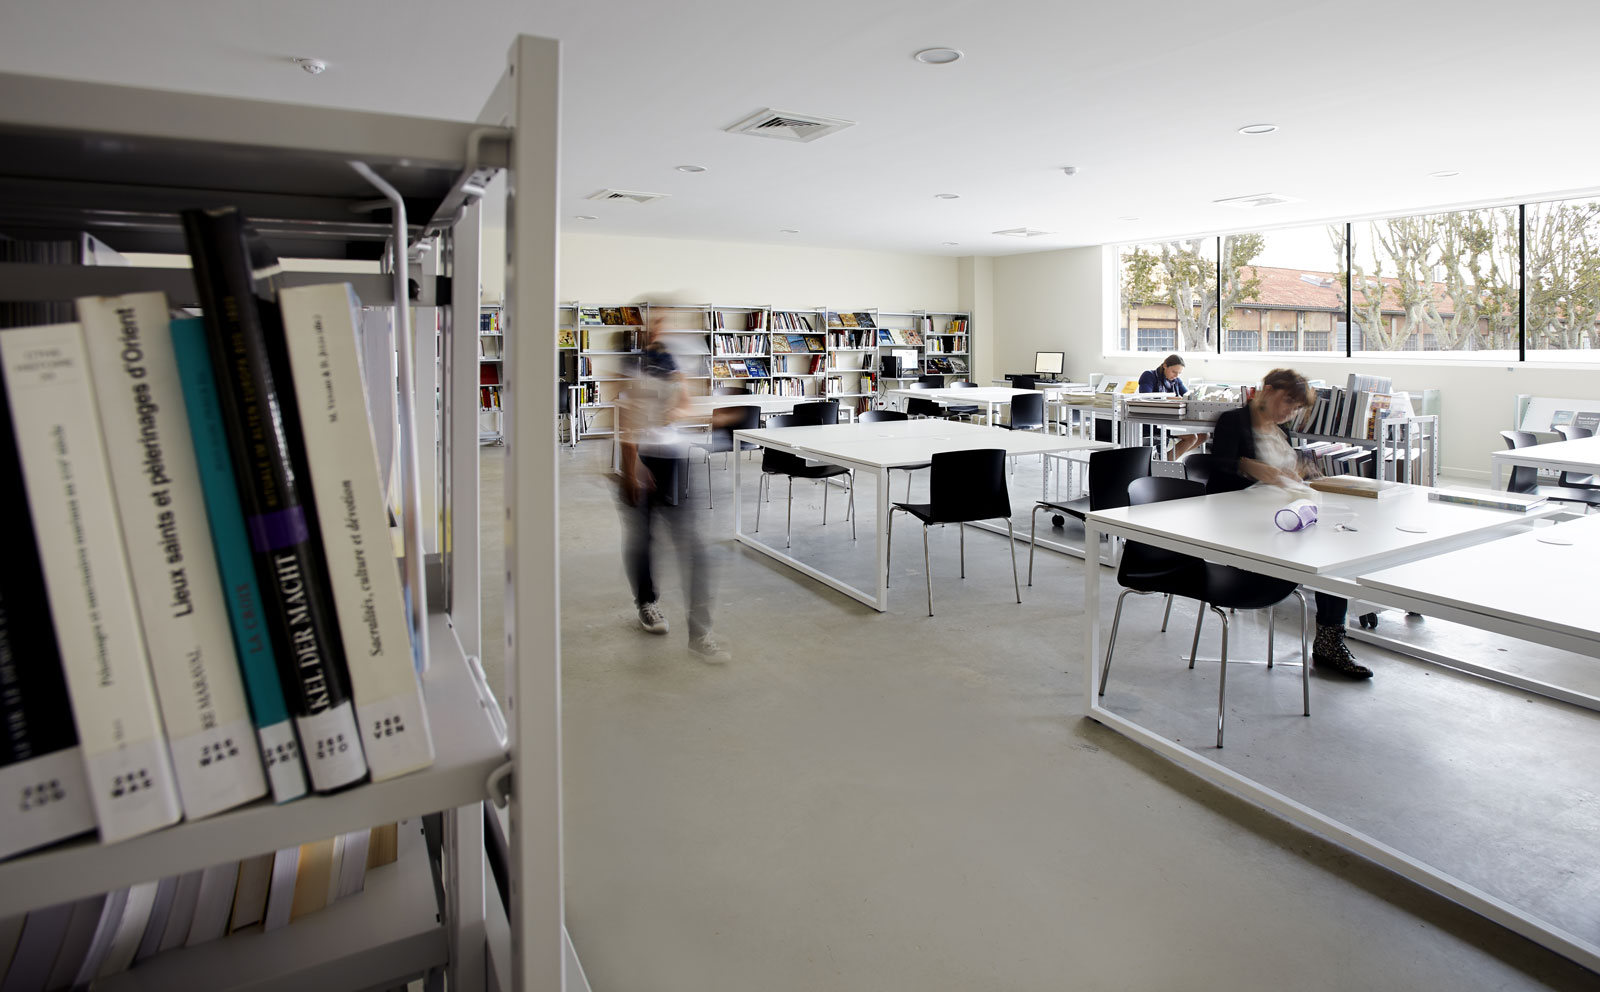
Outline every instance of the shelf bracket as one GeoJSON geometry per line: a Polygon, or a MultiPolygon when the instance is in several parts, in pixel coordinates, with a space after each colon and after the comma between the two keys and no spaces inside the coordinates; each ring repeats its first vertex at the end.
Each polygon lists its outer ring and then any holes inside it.
{"type": "Polygon", "coordinates": [[[514,786],[514,762],[507,761],[492,771],[486,781],[486,789],[489,800],[498,808],[505,808],[512,794],[514,786]]]}

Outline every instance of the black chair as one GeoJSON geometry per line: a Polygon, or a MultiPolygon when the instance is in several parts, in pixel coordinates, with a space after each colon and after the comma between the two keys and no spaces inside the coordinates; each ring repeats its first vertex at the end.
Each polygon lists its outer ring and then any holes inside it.
{"type": "MultiPolygon", "coordinates": [[[[856,418],[857,423],[893,422],[909,420],[910,413],[887,410],[870,410],[859,414],[856,418]]],[[[923,462],[909,465],[891,467],[891,471],[898,470],[907,471],[907,490],[906,499],[910,500],[911,482],[911,473],[920,470],[930,468],[932,462],[923,462]]],[[[910,402],[919,402],[914,399],[910,402]]]]}
{"type": "MultiPolygon", "coordinates": [[[[1538,485],[1538,471],[1534,466],[1513,465],[1506,491],[1524,494],[1542,496],[1551,500],[1583,504],[1587,507],[1600,506],[1600,489],[1538,485]]],[[[1498,432],[1509,448],[1517,449],[1536,446],[1539,442],[1534,434],[1528,431],[1513,430],[1498,432]]]]}
{"type": "Polygon", "coordinates": [[[909,513],[922,522],[929,616],[933,615],[931,573],[929,562],[927,530],[930,524],[957,523],[960,528],[961,577],[964,578],[964,522],[1004,517],[1007,525],[1017,603],[1021,603],[1017,574],[1014,535],[1010,519],[1011,509],[1004,471],[1005,451],[1001,449],[972,449],[937,453],[932,456],[930,479],[930,502],[921,504],[895,503],[889,512],[888,531],[889,552],[892,552],[892,524],[896,510],[909,513]]]}
{"type": "MultiPolygon", "coordinates": [[[[853,488],[854,472],[842,466],[825,464],[809,464],[805,458],[771,448],[764,448],[762,464],[762,482],[767,488],[770,497],[771,478],[775,475],[784,475],[789,478],[788,507],[786,526],[786,548],[791,548],[793,484],[794,478],[799,478],[822,481],[824,486],[823,497],[823,524],[826,525],[829,485],[825,480],[842,475],[849,477],[849,501],[847,505],[847,517],[852,522],[852,540],[856,540],[856,529],[853,511],[853,488]]],[[[793,415],[780,415],[769,418],[768,426],[778,428],[809,425],[797,424],[793,415]]],[[[762,498],[758,487],[755,532],[759,532],[762,498]]],[[[802,406],[824,404],[802,404],[802,406]]]]}
{"type": "Polygon", "coordinates": [[[1143,446],[1095,450],[1089,457],[1089,496],[1063,502],[1037,500],[1031,516],[1029,564],[1030,586],[1032,581],[1037,514],[1042,508],[1083,520],[1087,512],[1128,506],[1128,487],[1133,481],[1150,475],[1151,449],[1143,446]]]}
{"type": "Polygon", "coordinates": [[[736,395],[752,395],[751,391],[748,387],[742,386],[717,386],[712,389],[711,395],[715,396],[736,395]]]}
{"type": "Polygon", "coordinates": [[[839,422],[839,401],[827,400],[795,404],[792,415],[792,422],[786,426],[813,426],[834,425],[839,422]]]}
{"type": "MultiPolygon", "coordinates": [[[[1200,604],[1189,667],[1193,670],[1202,620],[1208,608],[1222,620],[1217,729],[1217,747],[1223,747],[1229,610],[1269,609],[1293,594],[1300,600],[1303,712],[1309,717],[1309,679],[1310,665],[1307,630],[1309,614],[1305,597],[1294,582],[1270,577],[1129,540],[1125,543],[1117,579],[1124,588],[1117,601],[1101,675],[1100,696],[1104,694],[1124,601],[1128,594],[1165,594],[1198,600],[1200,604]]],[[[1162,477],[1136,479],[1129,487],[1129,505],[1139,505],[1204,495],[1205,487],[1198,482],[1162,477]]],[[[1271,669],[1274,628],[1273,615],[1269,613],[1267,666],[1271,669]]]]}
{"type": "Polygon", "coordinates": [[[1010,430],[1043,430],[1045,426],[1044,407],[1044,394],[1039,392],[1020,394],[1013,397],[1010,404],[1010,421],[993,425],[1010,430]]]}
{"type": "MultiPolygon", "coordinates": [[[[708,508],[715,508],[712,499],[711,454],[732,452],[735,448],[735,442],[732,435],[735,430],[753,430],[761,427],[761,407],[754,405],[723,408],[717,411],[728,421],[720,426],[714,426],[704,440],[693,442],[691,448],[704,451],[707,468],[708,492],[708,508]]],[[[747,442],[740,442],[744,449],[758,447],[747,442]]]]}
{"type": "MultiPolygon", "coordinates": [[[[942,375],[925,373],[918,376],[917,385],[924,388],[937,389],[945,388],[945,381],[942,375]]],[[[914,386],[911,388],[918,388],[914,386]]]]}
{"type": "MultiPolygon", "coordinates": [[[[969,419],[975,416],[985,408],[978,405],[960,404],[946,404],[947,415],[952,419],[969,419]]],[[[943,384],[943,388],[956,389],[978,388],[976,384],[966,380],[956,380],[943,384]]]]}
{"type": "Polygon", "coordinates": [[[1037,389],[1037,377],[1029,375],[1014,375],[1010,377],[1010,384],[1012,388],[1023,389],[1037,389]]]}
{"type": "MultiPolygon", "coordinates": [[[[1600,489],[1600,477],[1590,474],[1576,474],[1562,471],[1558,480],[1559,485],[1566,487],[1600,489]]],[[[1572,425],[1563,425],[1552,428],[1568,441],[1588,438],[1594,436],[1594,431],[1589,428],[1572,425]]]]}
{"type": "Polygon", "coordinates": [[[1184,469],[1186,479],[1208,485],[1213,476],[1219,475],[1224,470],[1219,463],[1223,460],[1216,456],[1208,453],[1192,452],[1183,457],[1180,463],[1184,469]]]}

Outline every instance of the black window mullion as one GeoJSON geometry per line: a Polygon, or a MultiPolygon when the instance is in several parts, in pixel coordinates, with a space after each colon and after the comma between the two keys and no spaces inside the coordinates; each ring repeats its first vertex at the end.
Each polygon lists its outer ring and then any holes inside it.
{"type": "Polygon", "coordinates": [[[1352,343],[1354,331],[1353,316],[1353,300],[1352,283],[1353,261],[1353,224],[1347,222],[1345,226],[1346,256],[1345,292],[1346,298],[1345,311],[1347,332],[1346,337],[1346,359],[1352,358],[1352,343]]]}
{"type": "Polygon", "coordinates": [[[1518,204],[1518,282],[1519,362],[1526,362],[1527,339],[1527,246],[1526,242],[1527,226],[1527,204],[1518,204]]]}

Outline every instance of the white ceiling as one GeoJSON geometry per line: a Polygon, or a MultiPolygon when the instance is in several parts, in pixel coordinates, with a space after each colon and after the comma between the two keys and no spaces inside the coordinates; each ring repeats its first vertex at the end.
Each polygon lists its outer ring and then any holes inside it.
{"type": "Polygon", "coordinates": [[[1359,0],[1286,2],[1157,0],[1120,6],[1040,0],[810,0],[790,5],[747,0],[557,0],[528,4],[489,0],[6,0],[0,19],[0,70],[461,119],[476,118],[515,33],[537,33],[564,41],[563,225],[566,231],[866,248],[951,255],[996,254],[1406,210],[1600,188],[1600,136],[1592,107],[1600,72],[1591,54],[1600,12],[1594,0],[1359,0]],[[806,145],[729,134],[722,129],[765,107],[856,120],[856,126],[806,145]],[[1304,201],[1242,213],[1212,200],[1273,191],[1304,201]],[[671,194],[651,204],[589,202],[582,198],[604,187],[671,194]],[[931,45],[961,48],[967,57],[950,67],[918,64],[911,53],[931,45]],[[326,73],[311,77],[288,61],[293,55],[327,59],[326,73]],[[990,233],[1022,225],[1056,233],[1023,241],[990,233]],[[1280,125],[1277,134],[1244,138],[1236,129],[1259,121],[1280,125]],[[675,172],[684,163],[707,167],[702,175],[675,172]],[[1460,177],[1429,180],[1426,173],[1449,169],[1460,177]]]}

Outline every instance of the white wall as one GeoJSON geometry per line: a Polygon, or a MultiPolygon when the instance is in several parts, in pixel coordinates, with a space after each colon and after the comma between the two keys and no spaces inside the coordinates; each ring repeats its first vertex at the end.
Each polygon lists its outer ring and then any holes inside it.
{"type": "MultiPolygon", "coordinates": [[[[1496,432],[1513,427],[1513,402],[1517,393],[1568,398],[1600,398],[1600,373],[1593,368],[1556,367],[1527,363],[1489,365],[1405,359],[1391,362],[1270,358],[1248,359],[1189,353],[1186,377],[1223,381],[1258,381],[1268,370],[1288,363],[1307,377],[1342,384],[1350,372],[1389,375],[1401,390],[1441,389],[1441,469],[1451,474],[1488,480],[1489,452],[1504,447],[1496,432]]],[[[995,345],[1000,371],[1021,371],[1031,366],[1033,350],[1066,350],[1068,373],[1079,379],[1092,371],[1131,376],[1154,366],[1164,355],[1106,356],[1105,344],[1116,317],[1115,258],[1106,248],[1092,247],[995,259],[995,345]]]]}

